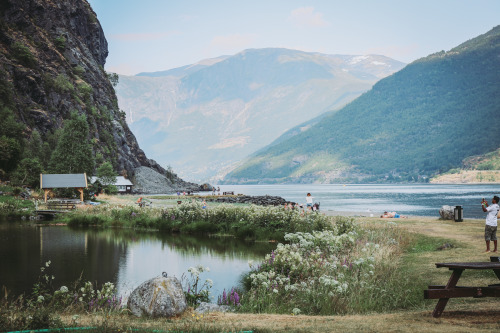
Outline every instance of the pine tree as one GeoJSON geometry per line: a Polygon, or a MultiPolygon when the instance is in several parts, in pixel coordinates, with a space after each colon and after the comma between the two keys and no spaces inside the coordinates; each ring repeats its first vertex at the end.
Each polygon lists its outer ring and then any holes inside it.
{"type": "Polygon", "coordinates": [[[91,146],[89,142],[89,127],[85,115],[78,116],[75,112],[69,121],[67,121],[63,127],[61,135],[59,136],[56,148],[53,153],[49,165],[49,171],[52,173],[85,173],[90,176],[93,172],[95,164],[91,146]]]}

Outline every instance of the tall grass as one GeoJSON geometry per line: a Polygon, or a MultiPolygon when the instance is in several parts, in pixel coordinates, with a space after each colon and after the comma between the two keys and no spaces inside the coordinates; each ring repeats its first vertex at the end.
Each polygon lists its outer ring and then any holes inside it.
{"type": "Polygon", "coordinates": [[[380,312],[415,307],[423,303],[421,290],[425,289],[423,282],[416,279],[411,265],[403,263],[401,259],[405,251],[415,240],[413,235],[394,225],[362,227],[349,218],[337,217],[333,230],[288,234],[285,237],[287,244],[281,244],[243,279],[246,289],[241,298],[239,310],[245,312],[322,315],[380,312]]]}
{"type": "Polygon", "coordinates": [[[171,232],[194,233],[204,233],[233,235],[241,238],[256,239],[268,239],[283,240],[285,233],[302,232],[314,230],[332,229],[331,218],[318,213],[293,210],[286,210],[282,207],[264,207],[253,205],[244,207],[227,204],[223,204],[203,210],[201,203],[192,203],[184,203],[169,209],[153,208],[142,208],[131,206],[112,207],[107,205],[98,206],[75,211],[60,218],[72,226],[94,226],[107,227],[114,226],[144,229],[153,229],[171,232]]]}

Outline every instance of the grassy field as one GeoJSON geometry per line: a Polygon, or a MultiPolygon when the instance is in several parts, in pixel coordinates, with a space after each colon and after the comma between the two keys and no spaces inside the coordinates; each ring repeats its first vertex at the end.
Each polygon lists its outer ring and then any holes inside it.
{"type": "MultiPolygon", "coordinates": [[[[168,320],[150,319],[137,319],[126,314],[105,317],[101,315],[79,315],[78,326],[101,326],[105,332],[107,327],[117,328],[122,327],[138,327],[163,330],[189,328],[189,331],[202,332],[225,332],[243,330],[252,330],[256,332],[489,332],[500,327],[500,300],[493,298],[465,298],[450,300],[441,318],[436,319],[430,316],[437,300],[427,300],[417,309],[384,313],[372,313],[361,315],[323,316],[253,314],[235,313],[210,313],[202,316],[188,310],[182,317],[168,320]]],[[[490,253],[484,253],[485,247],[483,238],[484,220],[466,220],[460,223],[429,218],[392,219],[364,218],[357,222],[373,227],[390,222],[396,223],[414,233],[418,240],[412,248],[400,258],[400,265],[412,265],[415,280],[423,279],[429,284],[445,284],[452,273],[448,270],[435,268],[435,262],[489,261],[490,253]],[[442,250],[437,249],[446,244],[446,248],[442,250]]],[[[497,279],[492,272],[481,272],[465,271],[458,285],[485,286],[492,283],[496,283],[497,279]]],[[[69,325],[74,321],[73,315],[61,315],[63,322],[69,325]]]]}

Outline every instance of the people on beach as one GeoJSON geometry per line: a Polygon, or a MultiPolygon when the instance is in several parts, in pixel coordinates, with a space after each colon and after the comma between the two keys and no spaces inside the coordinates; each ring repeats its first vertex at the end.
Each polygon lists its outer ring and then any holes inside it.
{"type": "Polygon", "coordinates": [[[401,215],[396,212],[390,212],[384,211],[383,215],[379,216],[382,218],[406,218],[406,216],[401,215]]]}
{"type": "Polygon", "coordinates": [[[307,209],[312,209],[313,203],[313,199],[314,199],[311,195],[311,193],[307,193],[306,200],[307,209]]]}
{"type": "Polygon", "coordinates": [[[500,206],[498,204],[499,200],[499,196],[494,196],[492,200],[492,204],[488,206],[488,202],[483,198],[481,205],[483,211],[488,213],[486,217],[485,230],[486,253],[490,252],[490,241],[493,241],[494,245],[494,250],[491,252],[497,252],[497,239],[496,235],[497,229],[497,217],[500,210],[500,206]]]}

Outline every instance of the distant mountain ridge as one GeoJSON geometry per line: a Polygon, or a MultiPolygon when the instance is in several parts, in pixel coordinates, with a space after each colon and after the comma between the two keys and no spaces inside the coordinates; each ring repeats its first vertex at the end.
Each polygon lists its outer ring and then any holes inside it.
{"type": "Polygon", "coordinates": [[[287,138],[282,138],[250,157],[223,180],[228,183],[257,183],[316,182],[329,183],[344,182],[397,181],[425,181],[435,174],[461,165],[462,161],[468,157],[495,151],[500,145],[498,138],[500,123],[500,25],[487,33],[464,43],[447,52],[443,51],[418,60],[396,73],[376,83],[373,88],[337,112],[322,117],[321,121],[312,120],[306,130],[286,133],[287,138]]]}
{"type": "Polygon", "coordinates": [[[303,122],[316,117],[326,111],[338,109],[370,88],[376,81],[401,69],[405,64],[384,56],[374,55],[361,56],[329,55],[292,50],[271,48],[246,50],[235,55],[210,59],[188,66],[155,73],[142,73],[136,76],[121,76],[116,90],[120,108],[126,112],[128,123],[146,153],[163,164],[169,164],[183,177],[195,181],[203,181],[220,174],[245,157],[270,143],[289,129],[303,122]]]}

